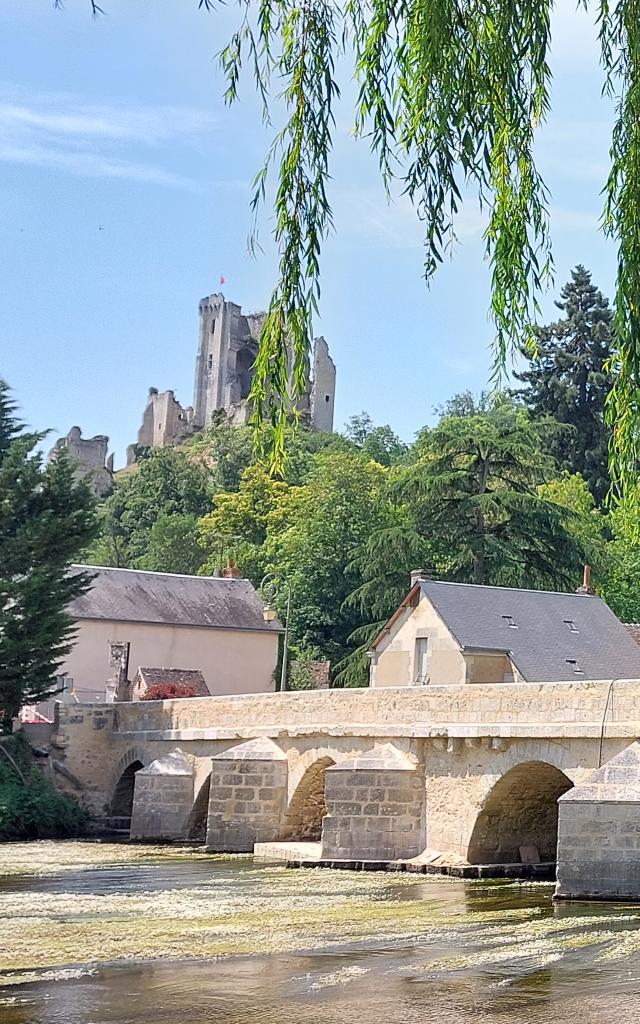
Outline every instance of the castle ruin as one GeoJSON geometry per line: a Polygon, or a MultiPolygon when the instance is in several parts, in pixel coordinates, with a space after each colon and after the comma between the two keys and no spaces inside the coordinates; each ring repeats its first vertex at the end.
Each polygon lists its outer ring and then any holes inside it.
{"type": "MultiPolygon", "coordinates": [[[[172,390],[161,392],[151,389],[136,444],[128,447],[127,464],[135,461],[138,448],[171,446],[220,420],[234,426],[245,425],[249,420],[251,409],[249,398],[254,376],[254,366],[265,316],[265,312],[244,314],[240,305],[227,301],[220,292],[201,299],[199,306],[200,331],[196,361],[193,406],[182,407],[172,390]]],[[[319,337],[314,340],[311,365],[306,390],[297,400],[296,407],[302,419],[314,431],[330,432],[333,428],[336,371],[325,338],[319,337]]]]}
{"type": "MultiPolygon", "coordinates": [[[[127,465],[134,463],[142,450],[174,446],[193,434],[219,422],[239,427],[248,423],[251,412],[250,394],[255,371],[254,366],[266,313],[243,313],[241,306],[229,301],[220,292],[203,298],[199,304],[200,331],[196,361],[193,406],[183,407],[171,389],[161,392],[151,387],[136,443],[127,447],[127,465]]],[[[294,405],[302,421],[310,430],[330,433],[333,429],[336,371],[325,338],[316,337],[308,367],[306,388],[294,405]]],[[[58,450],[65,448],[75,462],[77,477],[88,477],[96,494],[102,498],[111,491],[113,482],[113,456],[107,457],[109,438],[103,435],[83,439],[79,426],[74,426],[65,437],[57,441],[49,456],[53,458],[58,450]]]]}
{"type": "Polygon", "coordinates": [[[49,461],[57,456],[60,451],[65,450],[74,464],[74,477],[78,480],[87,480],[94,493],[100,498],[105,497],[110,493],[113,487],[113,454],[107,457],[109,437],[105,435],[99,435],[89,438],[83,438],[81,428],[74,425],[65,437],[58,439],[48,456],[49,461]]]}

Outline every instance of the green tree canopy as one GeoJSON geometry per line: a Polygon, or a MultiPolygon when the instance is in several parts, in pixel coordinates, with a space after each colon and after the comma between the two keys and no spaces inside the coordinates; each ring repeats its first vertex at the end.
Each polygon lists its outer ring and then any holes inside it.
{"type": "Polygon", "coordinates": [[[202,569],[203,573],[216,574],[225,563],[228,557],[232,557],[245,575],[258,585],[263,575],[266,556],[262,549],[267,537],[268,524],[270,516],[283,500],[290,487],[284,482],[276,480],[261,465],[255,464],[246,469],[242,476],[238,492],[219,493],[214,498],[212,511],[199,521],[200,543],[207,556],[202,569]]]}
{"type": "Polygon", "coordinates": [[[571,280],[561,289],[561,298],[555,304],[565,314],[561,320],[535,329],[537,352],[529,356],[529,367],[515,376],[526,385],[519,393],[533,417],[552,417],[574,428],[574,435],[570,442],[560,436],[553,439],[552,453],[563,471],[583,474],[599,506],[603,503],[609,489],[608,452],[610,432],[605,422],[605,403],[614,379],[607,366],[614,350],[614,317],[607,300],[591,281],[591,274],[580,264],[572,271],[571,280]]]}
{"type": "Polygon", "coordinates": [[[85,591],[92,577],[85,573],[70,574],[68,569],[95,533],[94,502],[87,485],[74,479],[74,467],[63,450],[47,464],[37,449],[45,434],[26,431],[17,419],[7,385],[0,380],[0,729],[7,730],[23,704],[39,701],[55,691],[55,672],[73,645],[74,624],[66,610],[69,602],[85,591]]]}
{"type": "MultiPolygon", "coordinates": [[[[92,564],[103,564],[134,568],[151,568],[146,561],[152,530],[158,519],[169,516],[191,517],[194,521],[209,510],[212,496],[211,474],[201,459],[187,449],[167,448],[153,450],[129,471],[117,478],[114,491],[100,507],[101,533],[97,541],[84,555],[92,564]]],[[[158,545],[159,538],[157,530],[154,539],[154,552],[149,556],[157,570],[189,572],[194,552],[192,548],[183,568],[178,569],[175,557],[178,549],[174,546],[171,558],[172,570],[166,570],[159,555],[162,549],[158,545]]]]}
{"type": "Polygon", "coordinates": [[[417,443],[418,460],[400,473],[395,485],[396,495],[413,510],[419,534],[436,542],[445,559],[440,568],[444,578],[467,582],[536,587],[571,585],[579,569],[581,554],[579,544],[566,528],[567,511],[538,495],[537,486],[553,475],[554,460],[544,453],[544,439],[550,424],[531,422],[526,413],[502,399],[485,415],[444,418],[436,428],[422,433],[417,443]]]}
{"type": "Polygon", "coordinates": [[[155,521],[150,529],[146,549],[143,555],[137,559],[137,568],[146,570],[196,575],[205,562],[205,554],[199,542],[198,531],[198,518],[192,514],[169,514],[163,513],[155,521]]]}
{"type": "Polygon", "coordinates": [[[345,436],[361,451],[370,458],[382,465],[389,466],[397,462],[404,457],[408,450],[408,446],[403,442],[388,424],[376,426],[368,413],[364,411],[359,414],[352,416],[345,425],[345,436]]]}
{"type": "Polygon", "coordinates": [[[382,527],[387,520],[388,504],[384,497],[387,470],[358,453],[330,452],[318,454],[305,484],[288,489],[269,518],[266,540],[264,546],[265,570],[273,571],[287,579],[292,591],[291,629],[293,642],[298,651],[309,656],[328,658],[334,666],[351,650],[350,636],[363,622],[362,614],[344,602],[360,581],[350,566],[354,554],[371,532],[382,527]]]}

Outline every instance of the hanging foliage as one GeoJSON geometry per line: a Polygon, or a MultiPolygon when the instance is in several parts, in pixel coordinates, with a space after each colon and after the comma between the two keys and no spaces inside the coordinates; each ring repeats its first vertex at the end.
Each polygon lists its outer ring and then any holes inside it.
{"type": "MultiPolygon", "coordinates": [[[[485,234],[486,256],[491,269],[491,315],[495,325],[494,378],[498,380],[516,346],[536,347],[530,326],[537,309],[537,297],[552,273],[548,226],[548,193],[532,158],[535,133],[549,107],[550,0],[237,0],[241,24],[221,54],[228,102],[235,102],[243,66],[248,62],[262,102],[265,122],[274,111],[283,118],[256,179],[252,206],[255,214],[270,193],[270,168],[276,166],[274,235],[280,264],[263,331],[252,392],[255,423],[268,424],[272,459],[277,469],[284,459],[285,426],[304,387],[313,320],[320,298],[320,259],[323,242],[333,223],[327,188],[339,89],[335,70],[338,59],[351,60],[358,86],[354,125],[375,152],[387,190],[396,185],[411,199],[424,226],[424,273],[428,282],[453,242],[463,195],[475,192],[489,219],[485,234]]],[[[615,493],[629,495],[635,486],[640,437],[640,0],[581,0],[578,5],[592,12],[599,31],[605,90],[617,103],[603,226],[619,247],[616,302],[617,347],[611,364],[616,378],[607,409],[612,428],[611,469],[615,493]]],[[[214,11],[224,0],[198,0],[198,7],[214,11]]]]}

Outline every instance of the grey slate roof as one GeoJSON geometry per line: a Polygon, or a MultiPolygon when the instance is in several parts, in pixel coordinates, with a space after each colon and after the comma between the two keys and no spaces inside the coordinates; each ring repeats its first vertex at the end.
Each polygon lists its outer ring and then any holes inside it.
{"type": "Polygon", "coordinates": [[[508,651],[515,665],[526,681],[539,682],[585,679],[640,678],[640,648],[604,601],[595,596],[427,581],[420,581],[421,592],[428,598],[463,649],[508,651]],[[510,628],[504,616],[510,616],[518,628],[510,628]],[[581,671],[577,674],[568,659],[573,660],[581,671]],[[573,622],[577,632],[572,632],[567,622],[573,622]]]}
{"type": "Polygon", "coordinates": [[[278,632],[283,629],[278,622],[266,623],[263,617],[263,603],[250,581],[243,579],[201,577],[102,567],[75,566],[71,569],[86,570],[94,576],[90,591],[70,603],[69,612],[75,619],[103,619],[107,620],[278,632]]]}

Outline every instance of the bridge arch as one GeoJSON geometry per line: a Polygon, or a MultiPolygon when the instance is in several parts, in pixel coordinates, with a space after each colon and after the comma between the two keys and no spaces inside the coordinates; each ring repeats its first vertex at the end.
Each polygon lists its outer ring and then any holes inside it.
{"type": "Polygon", "coordinates": [[[558,798],[573,786],[572,781],[558,766],[542,761],[531,760],[514,765],[497,780],[483,800],[470,837],[466,859],[473,864],[515,863],[521,861],[520,848],[526,846],[536,846],[541,861],[555,861],[556,854],[558,819],[558,798]]]}
{"type": "Polygon", "coordinates": [[[136,746],[127,751],[120,759],[114,772],[110,788],[111,798],[109,802],[109,813],[116,817],[130,817],[132,812],[135,780],[135,773],[150,763],[151,758],[143,748],[136,746]]]}
{"type": "Polygon", "coordinates": [[[327,812],[325,798],[325,770],[336,762],[328,753],[306,765],[302,774],[298,779],[290,798],[282,829],[283,840],[319,841],[321,837],[322,821],[327,812]]]}

